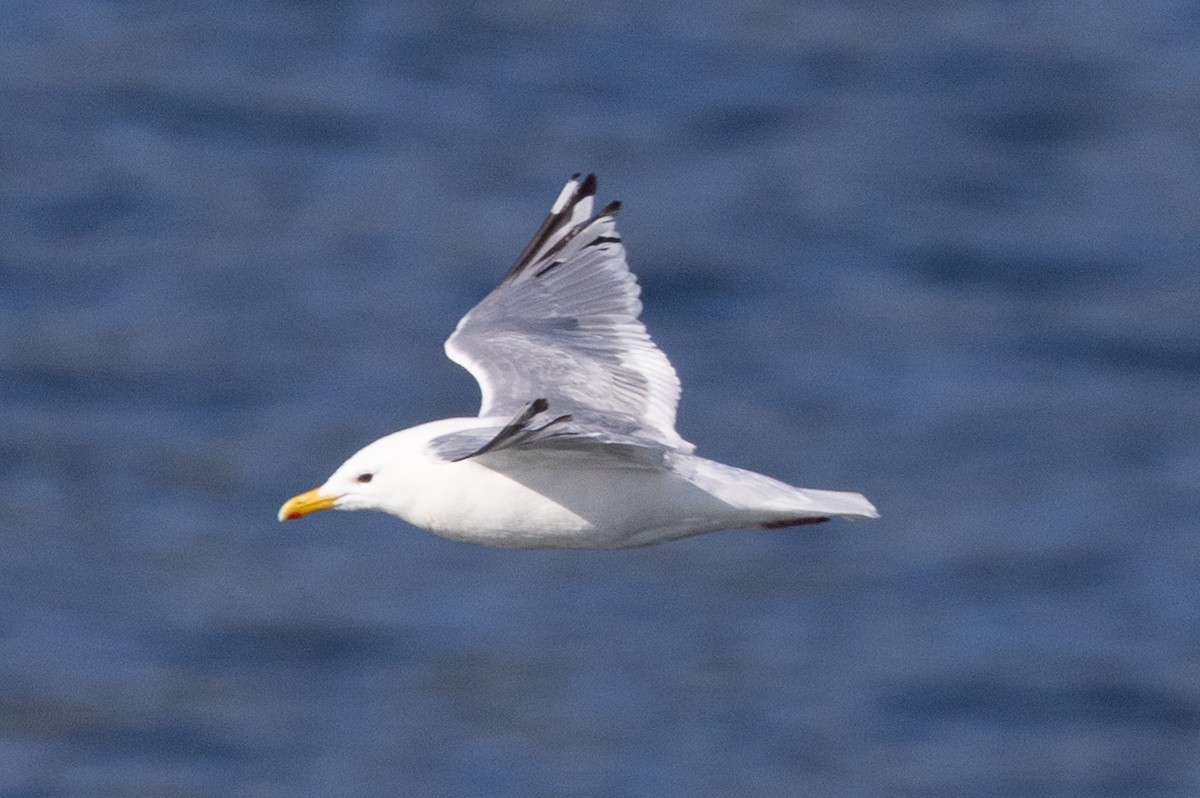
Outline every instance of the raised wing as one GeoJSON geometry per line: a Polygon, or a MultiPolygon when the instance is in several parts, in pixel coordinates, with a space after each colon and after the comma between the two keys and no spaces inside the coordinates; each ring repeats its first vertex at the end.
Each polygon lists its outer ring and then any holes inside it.
{"type": "Polygon", "coordinates": [[[614,202],[592,217],[596,179],[590,174],[583,180],[574,175],[557,198],[546,220],[500,284],[461,320],[445,345],[447,355],[474,375],[483,393],[479,416],[514,416],[536,399],[545,397],[553,414],[571,414],[578,420],[624,430],[634,428],[638,435],[687,452],[694,448],[673,429],[681,384],[669,360],[653,343],[640,319],[640,288],[629,269],[614,217],[620,205],[614,202]]]}

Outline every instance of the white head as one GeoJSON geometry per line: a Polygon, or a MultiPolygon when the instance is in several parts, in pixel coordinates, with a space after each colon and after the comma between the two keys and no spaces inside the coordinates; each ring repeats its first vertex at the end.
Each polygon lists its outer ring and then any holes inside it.
{"type": "Polygon", "coordinates": [[[291,498],[280,507],[278,520],[293,520],[316,511],[328,509],[351,510],[365,509],[382,511],[403,517],[411,500],[414,470],[429,465],[429,457],[425,453],[425,441],[412,435],[413,430],[406,430],[382,438],[361,449],[340,466],[321,486],[291,498]]]}

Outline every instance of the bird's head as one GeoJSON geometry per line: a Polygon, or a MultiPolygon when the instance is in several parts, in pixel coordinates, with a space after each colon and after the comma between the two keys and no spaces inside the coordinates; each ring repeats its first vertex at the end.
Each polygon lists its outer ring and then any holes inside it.
{"type": "Polygon", "coordinates": [[[278,517],[280,521],[294,520],[317,511],[329,509],[350,510],[369,509],[399,514],[395,503],[406,494],[405,486],[412,467],[411,446],[399,433],[376,441],[353,455],[344,463],[320,486],[290,499],[279,508],[278,517]]]}

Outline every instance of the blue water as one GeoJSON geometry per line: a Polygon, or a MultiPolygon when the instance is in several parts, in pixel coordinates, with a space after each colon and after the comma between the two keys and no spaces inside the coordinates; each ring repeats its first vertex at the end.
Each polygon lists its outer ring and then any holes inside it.
{"type": "Polygon", "coordinates": [[[0,46],[0,796],[988,796],[1139,798],[1200,795],[1200,135],[1200,14],[1189,2],[780,3],[280,3],[57,0],[5,3],[0,46]],[[863,490],[884,518],[773,533],[730,532],[629,552],[506,552],[446,542],[379,514],[325,514],[284,526],[273,518],[282,499],[317,484],[355,448],[395,428],[476,410],[474,382],[441,355],[441,340],[507,268],[571,171],[598,171],[601,200],[622,199],[621,231],[645,289],[646,321],[684,379],[679,429],[704,454],[807,486],[863,490]]]}

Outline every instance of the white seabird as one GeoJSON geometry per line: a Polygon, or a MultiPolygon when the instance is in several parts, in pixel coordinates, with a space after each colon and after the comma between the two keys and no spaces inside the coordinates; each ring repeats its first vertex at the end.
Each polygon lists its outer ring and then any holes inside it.
{"type": "Polygon", "coordinates": [[[321,509],[381,510],[445,538],[497,547],[610,549],[646,545],[729,528],[780,528],[825,521],[835,515],[858,520],[879,517],[873,505],[862,494],[798,488],[757,473],[698,457],[674,428],[681,383],[668,358],[653,343],[640,319],[640,291],[616,228],[617,201],[593,216],[594,175],[572,176],[553,205],[550,214],[500,284],[460,321],[445,345],[446,354],[476,377],[483,397],[478,417],[437,420],[383,437],[354,454],[319,487],[288,500],[278,511],[279,520],[295,519],[321,509]]]}

